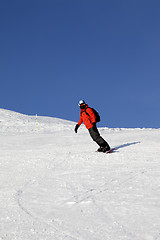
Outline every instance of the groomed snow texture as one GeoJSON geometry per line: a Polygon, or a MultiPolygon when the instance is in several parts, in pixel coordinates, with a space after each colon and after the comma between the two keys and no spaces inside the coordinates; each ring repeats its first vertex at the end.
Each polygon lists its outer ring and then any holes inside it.
{"type": "Polygon", "coordinates": [[[42,117],[30,116],[25,115],[2,109],[0,109],[0,240],[122,240],[160,240],[160,129],[119,129],[99,128],[101,135],[108,141],[111,146],[116,148],[115,152],[108,154],[95,152],[98,146],[93,142],[84,126],[79,127],[77,135],[74,132],[74,127],[76,123],[56,118],[42,117]]]}

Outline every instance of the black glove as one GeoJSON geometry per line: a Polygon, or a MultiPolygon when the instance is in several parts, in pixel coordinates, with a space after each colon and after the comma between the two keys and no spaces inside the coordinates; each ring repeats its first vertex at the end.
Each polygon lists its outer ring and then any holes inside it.
{"type": "Polygon", "coordinates": [[[79,127],[78,123],[77,125],[76,123],[75,130],[75,132],[76,134],[79,127]]]}

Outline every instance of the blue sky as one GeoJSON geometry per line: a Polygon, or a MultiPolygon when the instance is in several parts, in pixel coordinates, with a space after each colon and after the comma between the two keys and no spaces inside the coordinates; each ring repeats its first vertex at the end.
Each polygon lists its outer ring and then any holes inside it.
{"type": "Polygon", "coordinates": [[[78,101],[83,98],[91,107],[95,107],[100,114],[102,119],[98,126],[117,127],[147,127],[160,128],[160,122],[160,9],[160,0],[81,0],[14,0],[1,0],[0,5],[0,107],[30,115],[37,115],[50,116],[75,121],[79,121],[79,112],[78,101]]]}

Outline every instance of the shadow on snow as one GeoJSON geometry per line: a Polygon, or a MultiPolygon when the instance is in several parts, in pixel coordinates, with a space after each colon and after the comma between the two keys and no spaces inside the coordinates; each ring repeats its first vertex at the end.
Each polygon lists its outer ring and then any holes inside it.
{"type": "Polygon", "coordinates": [[[116,150],[126,147],[137,144],[141,143],[139,142],[131,142],[133,143],[129,143],[123,144],[119,146],[115,147],[115,151],[116,150]]]}

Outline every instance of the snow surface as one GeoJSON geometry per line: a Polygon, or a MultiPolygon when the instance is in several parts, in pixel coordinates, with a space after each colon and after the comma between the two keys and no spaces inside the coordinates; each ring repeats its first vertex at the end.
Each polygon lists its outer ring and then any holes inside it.
{"type": "Polygon", "coordinates": [[[77,134],[74,133],[74,129],[75,123],[56,118],[42,117],[38,117],[36,122],[36,116],[29,116],[2,109],[0,109],[0,222],[0,240],[121,240],[160,240],[160,129],[118,129],[100,128],[100,133],[109,143],[112,147],[116,147],[116,151],[110,154],[107,154],[95,152],[97,145],[91,139],[85,127],[80,127],[77,134]]]}

